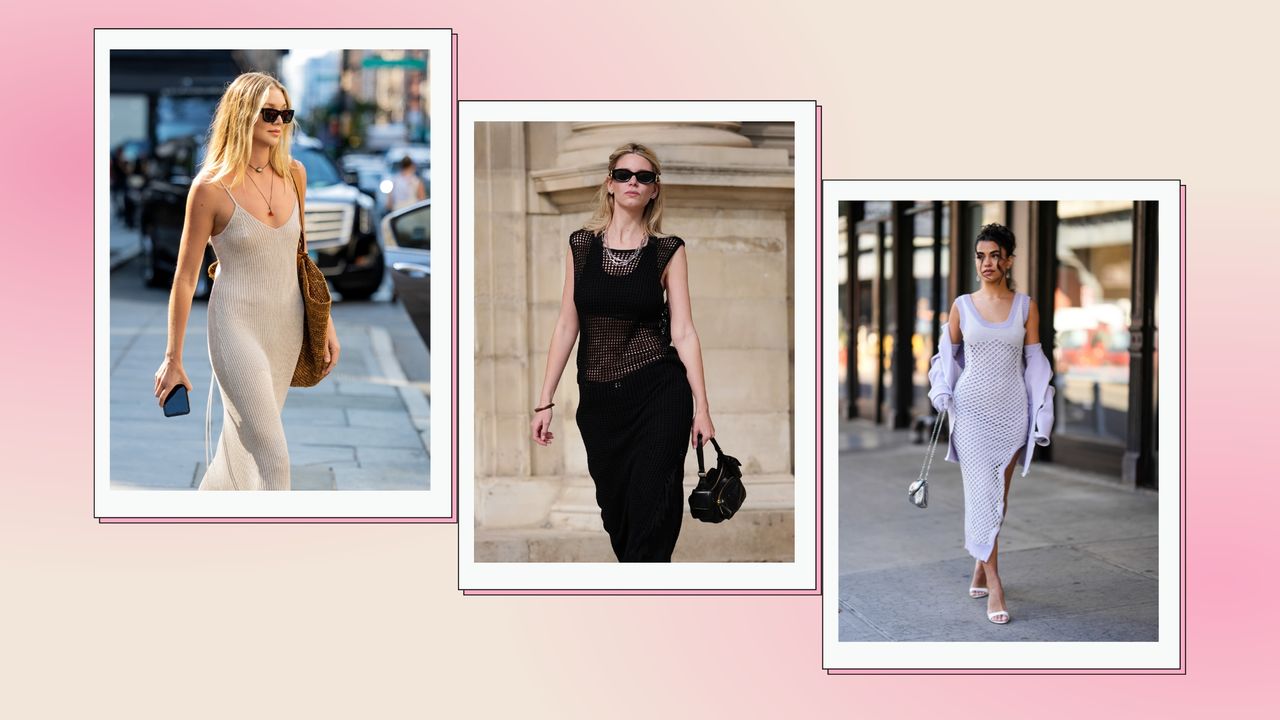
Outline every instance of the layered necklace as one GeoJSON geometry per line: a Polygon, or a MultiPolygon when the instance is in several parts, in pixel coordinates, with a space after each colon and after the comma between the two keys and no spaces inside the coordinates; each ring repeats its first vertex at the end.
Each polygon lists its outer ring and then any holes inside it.
{"type": "Polygon", "coordinates": [[[267,204],[268,210],[268,217],[274,216],[272,201],[274,193],[274,177],[270,177],[270,196],[262,191],[252,176],[247,176],[251,183],[263,198],[267,204]]]}
{"type": "MultiPolygon", "coordinates": [[[[603,253],[606,269],[612,274],[623,274],[631,271],[637,266],[643,248],[647,245],[648,239],[647,235],[636,248],[617,249],[609,247],[609,228],[606,228],[602,241],[603,253]]],[[[623,238],[618,237],[618,242],[623,238]]],[[[619,236],[623,234],[619,231],[619,236]]]]}

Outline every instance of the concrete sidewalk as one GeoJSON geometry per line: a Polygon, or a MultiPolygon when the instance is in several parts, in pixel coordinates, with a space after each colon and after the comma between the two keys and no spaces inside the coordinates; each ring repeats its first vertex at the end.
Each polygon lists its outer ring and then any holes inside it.
{"type": "Polygon", "coordinates": [[[971,599],[966,595],[974,561],[963,549],[963,497],[959,464],[944,462],[945,446],[940,443],[930,476],[929,508],[920,510],[909,503],[905,489],[918,476],[925,451],[906,431],[888,431],[856,420],[841,425],[839,552],[840,641],[1157,641],[1157,493],[1123,488],[1103,478],[1047,463],[1034,462],[1027,478],[1015,471],[1000,541],[1000,569],[1012,622],[1000,627],[987,621],[985,599],[971,599]]]}
{"type": "MultiPolygon", "coordinates": [[[[283,415],[292,468],[292,483],[294,490],[424,490],[430,488],[429,433],[429,382],[408,380],[392,346],[392,322],[411,327],[402,307],[387,302],[380,305],[334,303],[333,316],[342,344],[342,355],[335,373],[314,388],[291,388],[283,415]]],[[[195,387],[191,400],[191,415],[165,419],[153,395],[154,375],[165,349],[167,313],[166,292],[144,289],[128,267],[113,274],[111,310],[110,437],[111,481],[113,489],[194,489],[205,469],[204,423],[211,373],[207,350],[207,304],[193,303],[185,344],[185,368],[195,387]]],[[[222,419],[222,405],[216,394],[211,443],[216,447],[222,419]]]]}

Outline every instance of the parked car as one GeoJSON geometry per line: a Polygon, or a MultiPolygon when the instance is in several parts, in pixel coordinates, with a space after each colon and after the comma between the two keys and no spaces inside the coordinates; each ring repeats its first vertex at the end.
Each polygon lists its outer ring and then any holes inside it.
{"type": "Polygon", "coordinates": [[[403,158],[407,156],[412,159],[419,171],[430,169],[431,156],[429,145],[420,144],[412,145],[399,145],[391,148],[385,153],[384,160],[388,168],[398,169],[403,158]]]}
{"type": "Polygon", "coordinates": [[[378,242],[373,199],[356,188],[344,182],[336,167],[318,148],[294,143],[293,154],[307,169],[306,218],[307,247],[315,262],[344,299],[367,299],[381,286],[385,271],[384,255],[378,242]]]}
{"type": "Polygon", "coordinates": [[[432,346],[430,336],[431,236],[431,200],[428,199],[386,214],[382,221],[382,233],[385,245],[386,261],[390,268],[396,295],[406,310],[428,349],[432,346]]]}
{"type": "Polygon", "coordinates": [[[360,190],[376,198],[379,193],[380,185],[386,176],[386,170],[385,163],[381,154],[360,153],[348,153],[340,158],[343,180],[349,184],[357,186],[360,190]]]}
{"type": "MultiPolygon", "coordinates": [[[[186,202],[192,180],[203,158],[203,148],[192,137],[162,142],[156,146],[146,167],[146,176],[139,193],[143,280],[149,286],[166,287],[172,284],[185,216],[186,202]]],[[[211,246],[207,245],[197,278],[196,297],[207,297],[212,287],[206,271],[215,256],[211,246]]]]}
{"type": "MultiPolygon", "coordinates": [[[[378,242],[371,198],[343,181],[336,167],[321,151],[317,141],[305,139],[294,142],[292,153],[307,169],[305,224],[309,253],[343,299],[364,299],[372,295],[381,284],[385,271],[383,252],[378,242]]],[[[157,147],[143,194],[141,216],[144,279],[152,286],[164,286],[172,282],[183,225],[186,200],[192,180],[203,157],[203,147],[190,137],[168,141],[157,147]]],[[[214,256],[211,248],[207,247],[198,279],[196,295],[206,298],[211,287],[205,271],[214,256]]]]}

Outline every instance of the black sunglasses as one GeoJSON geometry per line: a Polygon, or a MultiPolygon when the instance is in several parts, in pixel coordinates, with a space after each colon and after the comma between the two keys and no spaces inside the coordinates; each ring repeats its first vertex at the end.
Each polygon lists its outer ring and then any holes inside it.
{"type": "Polygon", "coordinates": [[[263,120],[269,124],[274,124],[277,119],[281,119],[283,124],[289,124],[293,119],[295,112],[293,109],[280,110],[272,108],[262,108],[260,112],[263,120]]]}
{"type": "Polygon", "coordinates": [[[645,185],[652,184],[657,181],[658,174],[652,171],[640,171],[636,172],[626,169],[614,169],[609,176],[616,182],[627,182],[634,176],[639,183],[645,185]]]}

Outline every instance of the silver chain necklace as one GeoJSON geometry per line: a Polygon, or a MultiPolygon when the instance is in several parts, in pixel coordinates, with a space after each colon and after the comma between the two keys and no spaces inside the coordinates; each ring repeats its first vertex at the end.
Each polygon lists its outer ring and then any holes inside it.
{"type": "Polygon", "coordinates": [[[624,271],[632,269],[638,262],[642,250],[647,244],[648,236],[636,248],[624,249],[613,249],[608,244],[608,233],[607,228],[602,240],[602,245],[604,257],[611,270],[624,271]]]}

